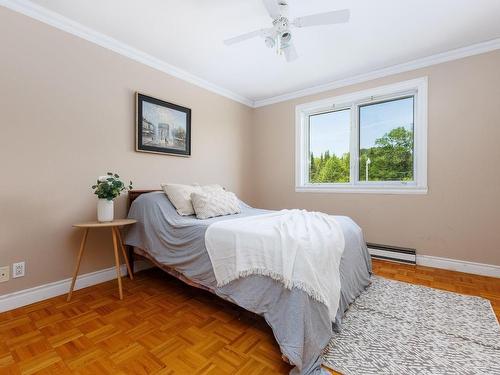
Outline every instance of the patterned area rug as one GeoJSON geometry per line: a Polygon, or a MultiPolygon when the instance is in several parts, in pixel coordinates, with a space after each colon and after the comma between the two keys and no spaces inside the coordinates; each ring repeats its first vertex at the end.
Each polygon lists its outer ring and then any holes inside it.
{"type": "Polygon", "coordinates": [[[334,335],[323,355],[324,365],[346,375],[384,374],[427,375],[453,374],[486,375],[500,374],[500,328],[489,301],[482,298],[463,295],[386,279],[379,277],[372,277],[372,284],[351,306],[344,318],[342,331],[334,335]]]}

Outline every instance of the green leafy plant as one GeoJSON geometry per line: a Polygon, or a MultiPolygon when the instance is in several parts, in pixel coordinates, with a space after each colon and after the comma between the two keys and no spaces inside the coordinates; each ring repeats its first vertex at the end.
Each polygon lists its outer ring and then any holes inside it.
{"type": "MultiPolygon", "coordinates": [[[[360,149],[359,176],[359,181],[365,181],[366,177],[366,171],[365,166],[369,157],[370,161],[369,176],[369,181],[411,181],[414,179],[413,172],[413,151],[414,147],[413,140],[414,138],[413,131],[401,126],[393,129],[376,140],[372,147],[360,149]]],[[[346,153],[340,156],[331,153],[327,150],[325,153],[321,153],[319,157],[311,153],[310,158],[310,183],[342,183],[349,182],[350,178],[350,154],[346,153]]]]}
{"type": "Polygon", "coordinates": [[[101,199],[113,200],[120,195],[123,191],[127,191],[132,189],[132,181],[129,182],[131,183],[127,186],[120,180],[120,176],[116,173],[108,172],[107,175],[98,177],[96,184],[91,187],[94,189],[94,193],[101,199]]]}

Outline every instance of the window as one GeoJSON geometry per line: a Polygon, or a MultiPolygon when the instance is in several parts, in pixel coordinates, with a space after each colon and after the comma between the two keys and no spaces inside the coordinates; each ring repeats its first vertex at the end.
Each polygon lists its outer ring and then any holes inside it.
{"type": "Polygon", "coordinates": [[[359,181],[393,181],[410,182],[414,181],[413,165],[414,147],[414,95],[410,96],[371,104],[359,105],[359,181]]]}
{"type": "Polygon", "coordinates": [[[302,105],[296,108],[297,121],[296,142],[296,191],[399,193],[427,193],[427,153],[426,149],[427,133],[427,78],[422,78],[302,105]]]}
{"type": "Polygon", "coordinates": [[[351,115],[349,109],[340,110],[318,114],[309,115],[309,147],[310,151],[309,180],[310,183],[340,183],[349,182],[350,178],[350,157],[349,153],[350,137],[350,119],[351,115]]]}

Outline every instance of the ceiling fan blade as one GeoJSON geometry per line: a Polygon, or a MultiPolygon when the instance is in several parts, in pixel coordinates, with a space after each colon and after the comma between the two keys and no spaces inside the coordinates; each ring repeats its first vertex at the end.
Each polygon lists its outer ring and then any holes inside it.
{"type": "Polygon", "coordinates": [[[261,36],[265,36],[269,29],[261,29],[250,32],[234,37],[224,40],[224,44],[229,45],[231,45],[237,43],[256,37],[261,36]]]}
{"type": "Polygon", "coordinates": [[[285,56],[287,62],[291,62],[297,59],[298,57],[295,47],[293,43],[290,43],[285,46],[283,46],[282,50],[285,56]]]}
{"type": "Polygon", "coordinates": [[[279,17],[281,12],[281,10],[277,0],[263,0],[264,5],[266,8],[270,16],[273,20],[279,17]]]}
{"type": "Polygon", "coordinates": [[[297,27],[303,27],[323,25],[335,24],[348,22],[350,17],[350,12],[347,8],[346,9],[340,10],[322,13],[301,17],[296,18],[293,22],[293,25],[297,27]]]}

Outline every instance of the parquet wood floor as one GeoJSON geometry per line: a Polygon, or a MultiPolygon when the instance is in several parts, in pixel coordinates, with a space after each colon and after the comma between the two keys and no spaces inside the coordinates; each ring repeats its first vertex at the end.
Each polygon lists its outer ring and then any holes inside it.
{"type": "MultiPolygon", "coordinates": [[[[0,374],[211,374],[215,375],[234,374],[286,374],[291,368],[282,361],[279,349],[270,330],[263,319],[215,297],[209,293],[187,286],[157,269],[151,269],[137,274],[136,280],[132,281],[124,278],[124,301],[117,299],[116,280],[77,291],[69,303],[62,296],[0,314],[0,374]]],[[[489,278],[423,267],[408,266],[374,260],[375,274],[390,278],[468,294],[479,295],[491,300],[498,318],[500,315],[500,279],[489,278]]]]}

